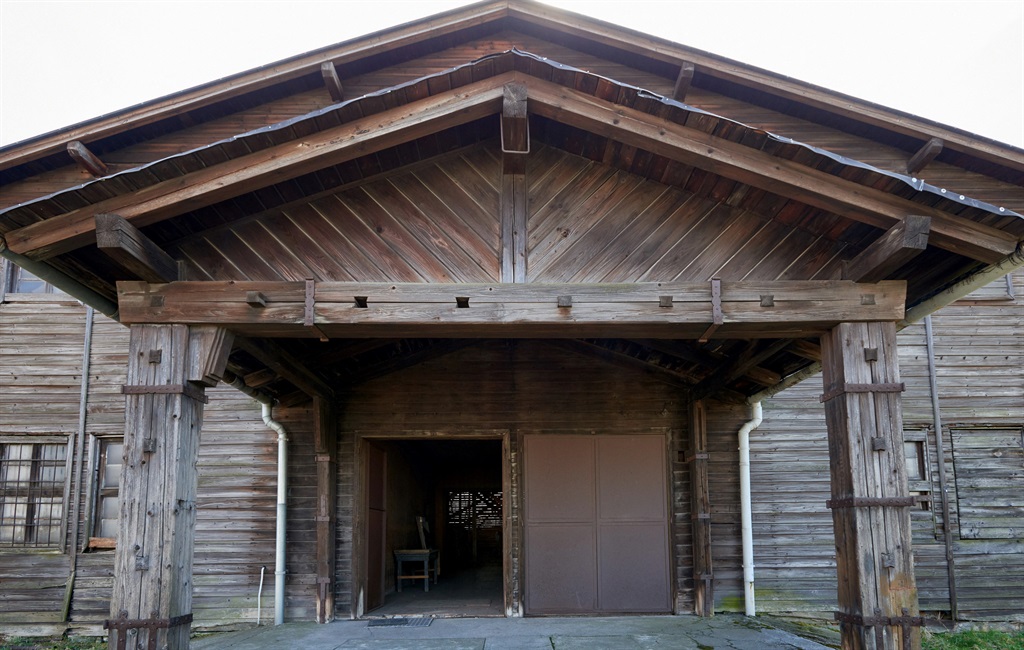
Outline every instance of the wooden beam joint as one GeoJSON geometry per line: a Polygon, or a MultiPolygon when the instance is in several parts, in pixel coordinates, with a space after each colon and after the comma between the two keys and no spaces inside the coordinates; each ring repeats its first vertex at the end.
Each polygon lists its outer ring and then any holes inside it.
{"type": "Polygon", "coordinates": [[[171,282],[183,279],[179,263],[136,227],[118,214],[103,213],[95,215],[96,236],[97,248],[133,275],[148,282],[171,282]]]}
{"type": "Polygon", "coordinates": [[[842,395],[850,393],[900,393],[905,391],[906,387],[904,382],[898,383],[887,383],[865,384],[852,383],[842,384],[820,396],[820,402],[824,403],[842,395]]]}

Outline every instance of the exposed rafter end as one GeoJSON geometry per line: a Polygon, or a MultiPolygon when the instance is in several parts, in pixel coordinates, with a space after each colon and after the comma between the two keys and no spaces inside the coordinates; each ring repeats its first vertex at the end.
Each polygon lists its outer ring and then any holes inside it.
{"type": "Polygon", "coordinates": [[[931,224],[930,216],[909,215],[871,244],[852,260],[844,261],[842,269],[842,279],[858,282],[876,282],[884,279],[922,252],[927,248],[931,224]]]}
{"type": "Polygon", "coordinates": [[[343,87],[335,66],[333,62],[328,61],[321,64],[321,73],[325,85],[331,97],[334,102],[339,102],[343,101],[343,87]]]}
{"type": "Polygon", "coordinates": [[[912,174],[917,174],[940,154],[944,147],[944,141],[938,138],[932,138],[921,147],[909,160],[907,166],[907,173],[912,174]]]}
{"type": "Polygon", "coordinates": [[[102,177],[107,175],[108,171],[107,165],[97,156],[86,147],[86,145],[79,141],[72,141],[67,144],[67,151],[71,158],[84,170],[94,177],[102,177]]]}
{"type": "Polygon", "coordinates": [[[525,161],[530,149],[530,142],[529,123],[527,109],[527,87],[522,84],[505,84],[503,91],[503,106],[501,118],[501,145],[503,156],[503,174],[525,174],[525,161]]]}
{"type": "Polygon", "coordinates": [[[678,101],[683,102],[692,84],[695,72],[695,66],[693,63],[684,61],[681,65],[680,71],[674,87],[672,98],[678,101]]]}
{"type": "Polygon", "coordinates": [[[161,283],[188,279],[188,263],[176,261],[153,241],[125,219],[118,214],[96,214],[96,233],[98,249],[116,262],[127,271],[139,278],[148,282],[161,283]]]}

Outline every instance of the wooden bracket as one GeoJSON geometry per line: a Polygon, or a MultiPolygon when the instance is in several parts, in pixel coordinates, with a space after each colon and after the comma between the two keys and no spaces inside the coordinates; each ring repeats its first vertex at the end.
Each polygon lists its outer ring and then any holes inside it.
{"type": "Polygon", "coordinates": [[[337,103],[343,101],[343,87],[335,66],[333,62],[328,61],[321,64],[321,74],[325,85],[330,94],[332,100],[337,103]]]}
{"type": "Polygon", "coordinates": [[[916,174],[936,158],[942,151],[944,147],[944,141],[938,138],[931,138],[910,158],[907,164],[907,173],[912,174],[916,174]]]}
{"type": "Polygon", "coordinates": [[[103,161],[87,148],[85,144],[79,141],[70,141],[67,146],[67,151],[70,157],[84,170],[94,177],[102,177],[108,175],[108,169],[106,165],[103,161]]]}
{"type": "Polygon", "coordinates": [[[573,305],[573,299],[571,295],[563,295],[557,297],[557,306],[560,308],[571,308],[573,305]]]}
{"type": "Polygon", "coordinates": [[[96,238],[97,248],[134,276],[151,283],[168,283],[183,279],[180,275],[179,263],[136,227],[119,215],[110,213],[95,214],[96,238]]]}
{"type": "Polygon", "coordinates": [[[311,328],[319,337],[323,343],[329,340],[327,336],[315,325],[315,281],[308,278],[305,282],[305,297],[304,304],[305,308],[304,315],[304,325],[311,328]]]}
{"type": "Polygon", "coordinates": [[[904,392],[906,388],[905,383],[901,382],[899,383],[857,384],[843,384],[821,395],[819,399],[822,404],[836,397],[849,393],[897,393],[904,392]]]}
{"type": "Polygon", "coordinates": [[[503,89],[503,106],[501,118],[500,138],[503,157],[503,174],[524,174],[526,155],[530,150],[530,137],[529,120],[527,110],[527,87],[522,84],[506,84],[503,89]]]}
{"type": "Polygon", "coordinates": [[[121,390],[122,394],[129,395],[170,394],[181,394],[204,403],[208,403],[209,399],[201,389],[191,384],[173,384],[169,385],[122,385],[121,390]]]}
{"type": "Polygon", "coordinates": [[[260,308],[266,307],[267,303],[267,299],[265,295],[258,291],[248,291],[246,294],[246,303],[253,307],[260,308]]]}
{"type": "Polygon", "coordinates": [[[699,338],[699,343],[706,343],[715,330],[724,323],[724,319],[721,300],[721,280],[714,277],[711,281],[712,324],[699,338]]]}
{"type": "Polygon", "coordinates": [[[674,87],[672,98],[677,101],[684,102],[687,94],[692,84],[695,72],[695,65],[690,62],[684,61],[681,65],[679,74],[674,87]]]}

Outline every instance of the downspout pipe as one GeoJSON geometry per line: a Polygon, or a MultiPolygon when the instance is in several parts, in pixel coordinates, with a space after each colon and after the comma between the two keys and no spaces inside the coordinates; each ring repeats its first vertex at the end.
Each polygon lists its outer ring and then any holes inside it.
{"type": "Polygon", "coordinates": [[[243,380],[232,373],[224,372],[223,381],[259,402],[262,408],[262,419],[266,426],[278,434],[277,510],[276,523],[275,568],[275,625],[280,625],[284,623],[285,582],[286,574],[287,472],[287,433],[283,425],[272,417],[273,398],[246,385],[243,380]]]}
{"type": "Polygon", "coordinates": [[[741,511],[741,528],[744,586],[744,594],[745,616],[756,616],[754,581],[752,514],[750,476],[750,443],[749,434],[762,423],[762,406],[760,402],[756,402],[751,405],[752,417],[738,430],[740,499],[741,511]]]}
{"type": "Polygon", "coordinates": [[[118,308],[117,304],[84,285],[76,280],[46,264],[9,250],[5,240],[0,236],[0,256],[9,260],[13,263],[85,304],[113,319],[118,320],[118,308]]]}

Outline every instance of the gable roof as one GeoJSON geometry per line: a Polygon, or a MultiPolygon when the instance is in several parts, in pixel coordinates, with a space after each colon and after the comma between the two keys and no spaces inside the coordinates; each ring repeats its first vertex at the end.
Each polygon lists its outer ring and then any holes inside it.
{"type": "MultiPolygon", "coordinates": [[[[746,247],[746,241],[714,243],[714,223],[705,223],[701,214],[744,215],[749,224],[770,224],[778,239],[761,241],[758,260],[774,254],[793,279],[843,278],[843,261],[858,261],[906,224],[908,215],[931,217],[928,247],[914,263],[889,263],[878,279],[908,280],[908,306],[922,305],[981,270],[1021,259],[1024,218],[1010,209],[926,183],[917,176],[883,168],[687,104],[674,79],[692,63],[694,82],[756,103],[769,97],[774,108],[881,139],[890,147],[941,135],[953,142],[939,154],[961,164],[968,181],[985,169],[997,190],[1024,170],[1022,152],[861,103],[857,110],[843,97],[678,46],[528,2],[513,1],[475,5],[236,76],[0,151],[7,181],[59,171],[68,137],[81,137],[100,152],[155,134],[171,139],[188,123],[322,85],[321,66],[326,62],[345,70],[344,78],[433,54],[463,40],[510,28],[546,36],[661,78],[662,94],[514,48],[413,77],[296,116],[121,169],[91,181],[60,185],[54,192],[0,210],[1,252],[16,259],[46,263],[109,301],[115,297],[114,281],[139,277],[124,261],[101,254],[94,246],[98,215],[115,213],[142,229],[155,246],[195,259],[193,241],[223,229],[231,240],[211,254],[204,278],[229,280],[246,279],[243,265],[269,255],[281,277],[309,277],[310,267],[256,248],[242,235],[243,222],[273,220],[288,211],[362,187],[376,193],[376,183],[453,151],[496,149],[507,85],[524,87],[532,139],[552,165],[581,168],[574,158],[635,178],[633,197],[669,196],[673,201],[667,213],[641,202],[646,217],[629,217],[639,239],[656,237],[655,226],[670,218],[703,226],[678,231],[720,260],[711,266],[689,265],[679,251],[668,256],[667,278],[701,281],[746,247]]],[[[807,342],[723,343],[715,354],[683,342],[588,339],[577,344],[602,357],[639,360],[675,381],[750,394],[805,367],[817,355],[807,342]]],[[[345,345],[333,356],[290,343],[293,353],[315,368],[324,357],[354,359],[373,367],[366,355],[382,355],[384,368],[396,368],[396,353],[407,362],[452,349],[452,344],[427,339],[345,345]]],[[[235,358],[236,369],[252,368],[268,358],[251,344],[235,358]]],[[[585,234],[607,241],[621,236],[614,224],[585,234]]],[[[652,273],[649,263],[643,275],[601,276],[603,282],[633,282],[652,273]]],[[[327,384],[295,374],[287,379],[300,388],[327,384]]],[[[314,280],[335,280],[330,271],[313,271],[314,280]]],[[[576,210],[597,209],[598,200],[576,210]]]]}

